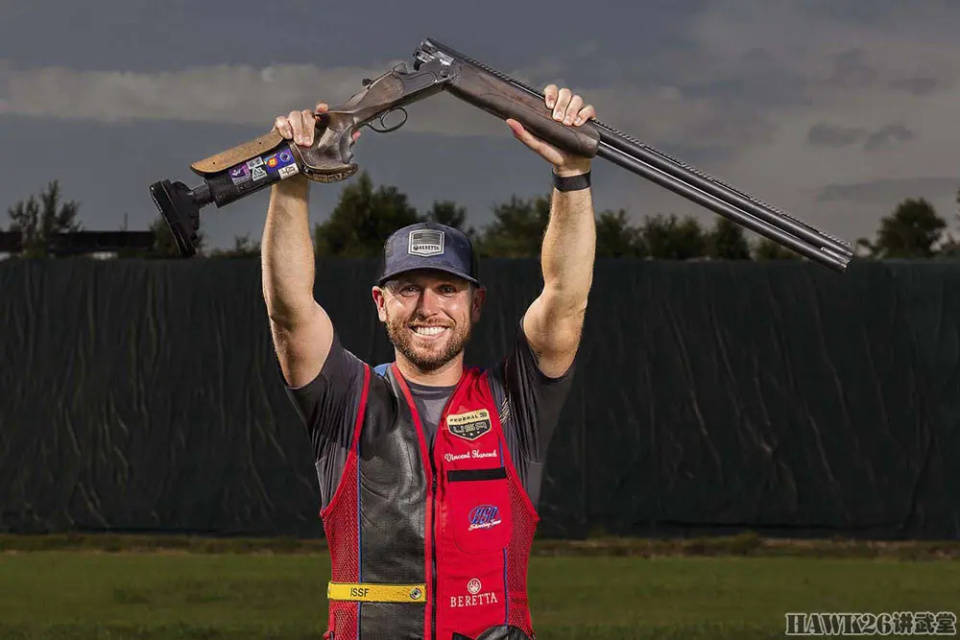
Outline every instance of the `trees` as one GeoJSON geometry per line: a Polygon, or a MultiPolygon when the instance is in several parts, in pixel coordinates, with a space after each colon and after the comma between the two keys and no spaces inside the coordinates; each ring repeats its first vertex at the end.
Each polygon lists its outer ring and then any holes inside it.
{"type": "MultiPolygon", "coordinates": [[[[467,226],[467,210],[452,200],[438,200],[422,215],[408,201],[407,196],[393,186],[374,186],[369,175],[363,171],[357,179],[342,190],[339,201],[327,221],[314,225],[313,233],[317,255],[370,258],[380,254],[385,239],[398,228],[421,221],[432,221],[461,229],[473,240],[480,257],[534,258],[538,256],[550,213],[551,195],[544,195],[527,198],[513,196],[507,201],[494,206],[492,221],[479,230],[467,226]]],[[[716,218],[713,227],[707,230],[693,217],[659,214],[645,217],[639,225],[632,225],[626,209],[600,211],[596,219],[597,258],[636,257],[675,260],[703,258],[723,260],[742,260],[801,259],[798,254],[765,237],[748,243],[744,228],[724,217],[716,218]]],[[[960,243],[945,233],[946,224],[925,199],[905,199],[892,214],[882,219],[875,244],[861,238],[860,245],[867,248],[872,257],[888,258],[946,256],[960,257],[960,243]]],[[[245,236],[236,237],[234,249],[213,252],[212,256],[238,256],[257,255],[260,247],[245,236]]],[[[175,246],[164,224],[159,219],[153,229],[157,235],[155,253],[176,255],[175,246]]]]}
{"type": "Polygon", "coordinates": [[[375,189],[367,172],[362,172],[357,180],[343,189],[337,205],[327,221],[314,225],[314,238],[317,254],[328,256],[361,257],[379,256],[387,237],[399,228],[418,222],[432,221],[459,229],[475,240],[477,233],[473,228],[465,228],[466,209],[450,200],[434,201],[430,210],[424,215],[419,214],[415,208],[408,203],[407,196],[393,186],[381,186],[375,189]]]}
{"type": "Polygon", "coordinates": [[[869,251],[870,257],[883,258],[930,258],[936,253],[933,247],[941,238],[947,223],[937,215],[932,205],[923,198],[905,200],[900,203],[892,214],[882,219],[876,242],[872,243],[863,237],[857,243],[869,251]]]}
{"type": "MultiPolygon", "coordinates": [[[[467,210],[452,200],[434,201],[429,211],[422,215],[407,201],[407,196],[393,186],[374,187],[368,174],[362,171],[355,182],[345,187],[328,221],[314,225],[313,234],[317,254],[327,256],[364,257],[379,256],[385,239],[399,227],[427,220],[461,229],[473,240],[480,257],[537,257],[549,218],[551,195],[542,195],[526,199],[515,196],[493,208],[493,220],[479,231],[466,225],[467,210]]],[[[695,218],[660,214],[645,217],[638,226],[632,225],[625,209],[600,211],[596,221],[596,257],[641,257],[682,260],[704,257],[715,259],[800,259],[799,255],[763,237],[750,246],[740,226],[720,216],[710,231],[704,230],[695,218]]],[[[891,214],[881,219],[875,242],[861,237],[857,243],[873,258],[960,258],[960,241],[947,231],[947,224],[926,199],[913,197],[900,203],[891,214]]],[[[19,232],[22,257],[47,256],[52,234],[81,231],[76,200],[63,201],[58,180],[51,181],[43,191],[9,207],[10,232],[19,232]]],[[[157,216],[149,227],[155,239],[152,249],[124,248],[117,250],[118,257],[179,257],[176,243],[164,220],[157,216]]],[[[259,255],[260,246],[247,235],[235,236],[233,248],[213,251],[209,257],[243,257],[259,255]]],[[[202,257],[207,238],[200,231],[197,252],[202,257]]],[[[88,241],[83,234],[73,238],[88,241]]],[[[955,199],[960,206],[960,190],[955,199]]]]}
{"type": "Polygon", "coordinates": [[[679,220],[675,214],[668,215],[658,214],[652,217],[647,217],[640,228],[640,234],[648,255],[653,258],[660,259],[676,259],[681,260],[704,256],[707,243],[707,238],[696,219],[689,217],[679,220]]]}
{"type": "Polygon", "coordinates": [[[369,175],[362,171],[358,180],[344,188],[337,205],[326,222],[314,225],[314,238],[317,254],[323,256],[368,257],[381,255],[385,239],[396,229],[422,220],[416,209],[407,202],[407,197],[394,186],[381,186],[374,190],[369,175]]]}
{"type": "MultiPolygon", "coordinates": [[[[58,180],[52,180],[39,195],[32,195],[7,209],[12,222],[8,231],[21,233],[20,256],[29,258],[50,256],[49,248],[53,242],[62,251],[64,246],[84,247],[92,241],[80,233],[64,245],[65,238],[54,239],[54,234],[83,232],[94,236],[113,232],[86,232],[77,218],[79,203],[73,200],[63,202],[58,180]],[[71,244],[78,236],[79,243],[71,244]]],[[[157,217],[149,227],[154,237],[152,249],[147,249],[131,246],[123,239],[116,241],[120,246],[105,251],[113,251],[118,258],[139,257],[179,257],[179,252],[171,232],[162,218],[157,217]]],[[[198,253],[202,253],[205,237],[199,232],[198,253]]],[[[143,232],[130,232],[142,237],[143,232]]],[[[142,239],[138,237],[136,242],[141,243],[142,239]]],[[[68,251],[67,254],[77,253],[68,251]]]]}
{"type": "MultiPolygon", "coordinates": [[[[148,227],[153,235],[153,245],[149,250],[137,249],[122,249],[117,252],[117,258],[177,258],[181,257],[176,241],[165,220],[161,216],[156,216],[148,227]]],[[[206,243],[206,238],[202,230],[197,233],[196,251],[198,256],[203,257],[206,243]]]]}
{"type": "Polygon", "coordinates": [[[754,245],[753,252],[753,256],[755,260],[777,260],[800,259],[800,256],[794,252],[784,247],[778,243],[766,238],[762,238],[754,245]]]}
{"type": "Polygon", "coordinates": [[[493,209],[494,221],[485,227],[477,240],[478,255],[485,257],[507,257],[514,258],[539,256],[541,241],[549,219],[550,201],[549,196],[539,196],[529,199],[522,199],[512,195],[509,202],[498,205],[493,209]]]}
{"type": "Polygon", "coordinates": [[[646,249],[639,229],[628,223],[625,209],[619,209],[618,211],[606,210],[600,213],[596,222],[596,257],[643,257],[646,253],[646,249]]]}
{"type": "MultiPolygon", "coordinates": [[[[314,238],[318,255],[353,257],[378,256],[387,237],[398,228],[417,222],[429,220],[461,229],[474,241],[478,256],[485,257],[534,258],[539,256],[543,236],[549,219],[551,195],[522,198],[515,196],[493,208],[493,220],[480,231],[466,225],[466,209],[450,200],[434,201],[430,210],[423,216],[407,202],[407,197],[392,186],[374,187],[368,174],[363,172],[356,181],[343,189],[339,201],[328,220],[314,226],[314,238]]],[[[683,259],[705,255],[708,237],[693,217],[679,221],[674,217],[655,216],[639,227],[631,226],[625,209],[601,211],[597,220],[597,257],[646,256],[683,259]]],[[[734,254],[739,230],[726,230],[719,251],[725,256],[734,254]]]]}
{"type": "Polygon", "coordinates": [[[465,207],[457,206],[454,201],[446,200],[442,201],[434,201],[431,209],[426,215],[426,219],[435,222],[459,229],[465,231],[464,226],[466,215],[466,211],[465,207]]]}
{"type": "Polygon", "coordinates": [[[7,210],[12,222],[8,231],[19,231],[21,235],[21,256],[29,258],[47,256],[47,240],[52,233],[79,231],[83,226],[76,218],[80,204],[73,200],[61,202],[60,186],[56,179],[47,184],[47,188],[37,196],[32,195],[26,200],[21,200],[7,210]]]}
{"type": "MultiPolygon", "coordinates": [[[[937,253],[939,257],[949,258],[953,259],[960,258],[960,240],[954,237],[952,233],[946,232],[946,238],[941,244],[937,253]]],[[[957,191],[956,202],[960,206],[960,190],[957,191]]],[[[960,212],[954,215],[956,219],[960,220],[960,212]]]]}
{"type": "Polygon", "coordinates": [[[727,218],[720,217],[716,219],[714,229],[707,237],[707,255],[713,259],[747,260],[751,258],[749,245],[744,235],[743,228],[727,218]]]}
{"type": "Polygon", "coordinates": [[[260,256],[260,242],[253,243],[250,241],[249,234],[244,234],[234,236],[234,247],[231,249],[216,249],[211,252],[211,257],[230,258],[246,258],[260,256]]]}
{"type": "Polygon", "coordinates": [[[476,242],[478,238],[478,233],[474,227],[466,228],[466,207],[458,206],[454,201],[448,200],[434,201],[431,210],[427,212],[425,219],[434,222],[456,228],[464,232],[471,241],[476,242]]]}

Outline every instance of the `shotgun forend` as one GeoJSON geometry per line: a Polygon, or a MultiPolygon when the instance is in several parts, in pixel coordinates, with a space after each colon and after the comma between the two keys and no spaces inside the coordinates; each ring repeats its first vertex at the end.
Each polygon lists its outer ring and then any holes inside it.
{"type": "Polygon", "coordinates": [[[851,246],[596,119],[575,128],[555,121],[540,92],[433,39],[425,39],[414,52],[413,72],[401,64],[374,80],[363,80],[364,88],[345,103],[318,117],[314,144],[307,149],[286,141],[275,131],[191,165],[205,182],[191,190],[182,183],[163,181],[150,186],[155,203],[171,228],[183,256],[194,255],[200,207],[214,201],[218,207],[300,172],[310,179],[326,182],[342,180],[357,172],[351,149],[351,133],[363,125],[381,133],[396,130],[407,120],[405,106],[443,90],[500,118],[514,118],[539,137],[559,147],[584,156],[604,158],[834,270],[843,271],[853,256],[851,246]],[[388,127],[387,119],[395,113],[403,118],[388,127]]]}

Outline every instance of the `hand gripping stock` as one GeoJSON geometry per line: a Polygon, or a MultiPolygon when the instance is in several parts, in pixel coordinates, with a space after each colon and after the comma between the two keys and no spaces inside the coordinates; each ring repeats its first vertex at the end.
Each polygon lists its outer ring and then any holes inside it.
{"type": "Polygon", "coordinates": [[[150,186],[151,196],[172,232],[183,257],[195,255],[200,208],[212,202],[220,207],[298,173],[317,182],[334,182],[343,180],[355,174],[359,167],[353,160],[352,133],[364,125],[380,133],[396,130],[406,121],[405,105],[427,97],[441,90],[449,78],[449,72],[438,63],[430,64],[410,73],[402,63],[374,80],[363,80],[364,88],[343,104],[317,115],[314,142],[310,147],[302,147],[284,139],[275,129],[252,140],[193,163],[190,168],[204,180],[192,189],[181,182],[159,181],[150,186]],[[393,112],[401,113],[404,120],[388,128],[385,119],[393,112]],[[381,129],[369,124],[379,118],[381,129]]]}
{"type": "MultiPolygon", "coordinates": [[[[408,93],[399,71],[393,70],[372,81],[368,81],[364,89],[353,96],[343,105],[316,115],[316,124],[313,144],[309,147],[290,145],[300,170],[310,179],[320,182],[334,182],[344,180],[358,171],[358,165],[352,161],[351,138],[354,131],[382,113],[399,104],[408,93]]],[[[276,129],[253,140],[194,163],[190,167],[202,177],[208,177],[234,165],[249,161],[267,150],[272,150],[285,141],[276,129]]]]}
{"type": "MultiPolygon", "coordinates": [[[[318,116],[316,127],[314,142],[308,149],[295,145],[288,145],[299,169],[307,177],[318,182],[332,182],[345,179],[357,171],[358,167],[355,163],[351,163],[352,153],[349,148],[350,137],[327,127],[318,116]]],[[[255,139],[191,164],[191,169],[202,177],[208,178],[226,169],[253,160],[265,152],[274,150],[286,141],[278,131],[275,129],[255,139]]]]}
{"type": "Polygon", "coordinates": [[[404,105],[421,100],[443,90],[502,119],[515,118],[538,137],[569,152],[588,157],[597,156],[618,165],[832,269],[843,272],[853,255],[851,246],[632,137],[594,119],[575,128],[554,120],[542,93],[433,39],[426,39],[414,52],[414,70],[409,72],[403,62],[374,80],[363,80],[364,88],[343,104],[317,116],[315,143],[307,149],[286,141],[276,131],[192,164],[192,168],[205,182],[191,190],[182,183],[158,182],[150,187],[154,201],[171,228],[184,257],[194,254],[200,207],[213,202],[219,207],[299,172],[315,181],[332,182],[346,179],[357,171],[351,148],[353,132],[363,125],[381,133],[398,129],[406,120],[404,105]],[[388,128],[385,120],[391,113],[402,113],[403,120],[388,128]],[[382,129],[370,124],[379,117],[382,129]]]}
{"type": "Polygon", "coordinates": [[[512,118],[519,121],[535,135],[569,152],[591,158],[597,155],[600,141],[600,133],[590,121],[574,128],[553,119],[551,109],[546,107],[543,96],[536,92],[520,91],[509,81],[477,65],[461,54],[440,48],[435,41],[425,40],[414,54],[418,57],[415,65],[430,64],[436,61],[451,68],[451,79],[445,89],[456,97],[482,109],[501,119],[512,118]]]}

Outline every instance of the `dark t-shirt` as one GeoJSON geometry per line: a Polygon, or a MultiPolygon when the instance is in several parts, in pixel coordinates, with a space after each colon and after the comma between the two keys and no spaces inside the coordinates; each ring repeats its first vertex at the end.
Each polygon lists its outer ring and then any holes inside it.
{"type": "MultiPolygon", "coordinates": [[[[538,503],[546,452],[572,381],[573,365],[559,378],[548,378],[537,367],[535,357],[520,326],[513,347],[506,357],[489,370],[489,380],[513,463],[532,502],[538,503]]],[[[305,424],[313,447],[323,506],[331,499],[342,474],[354,432],[356,411],[363,385],[363,363],[340,343],[339,336],[335,333],[330,352],[318,376],[304,386],[293,388],[285,385],[287,393],[305,424]]],[[[455,387],[433,387],[407,382],[431,443],[444,406],[455,387]]]]}
{"type": "Polygon", "coordinates": [[[424,428],[427,441],[432,447],[433,440],[438,428],[439,421],[446,403],[456,386],[429,386],[407,381],[409,387],[424,428]]]}

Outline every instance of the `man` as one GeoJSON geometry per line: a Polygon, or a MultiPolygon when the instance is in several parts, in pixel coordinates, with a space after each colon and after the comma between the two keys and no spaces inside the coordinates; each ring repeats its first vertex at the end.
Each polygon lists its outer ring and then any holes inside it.
{"type": "MultiPolygon", "coordinates": [[[[537,518],[535,510],[547,446],[569,387],[592,278],[596,235],[589,183],[590,160],[560,150],[528,133],[518,121],[506,120],[516,137],[553,165],[555,187],[541,254],[544,288],[524,314],[511,354],[490,370],[464,369],[462,352],[487,296],[479,281],[472,247],[465,234],[446,226],[423,222],[397,231],[385,242],[383,270],[371,293],[395,350],[395,362],[372,369],[343,347],[327,313],[313,298],[315,260],[308,225],[308,183],[300,176],[274,184],[262,241],[263,288],[279,364],[290,396],[310,432],[322,494],[322,515],[332,557],[328,639],[404,638],[440,640],[529,638],[533,635],[526,595],[526,566],[537,518]]],[[[547,85],[544,99],[555,120],[576,127],[595,116],[594,108],[570,90],[547,85]]],[[[313,142],[315,115],[304,109],[276,119],[275,126],[284,137],[304,146],[313,142]]]]}

